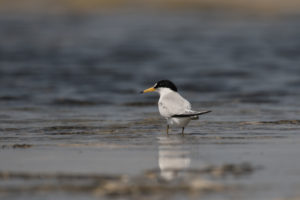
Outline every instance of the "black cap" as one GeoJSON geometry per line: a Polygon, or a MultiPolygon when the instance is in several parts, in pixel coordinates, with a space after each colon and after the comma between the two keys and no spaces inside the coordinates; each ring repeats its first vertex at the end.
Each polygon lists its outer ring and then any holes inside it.
{"type": "Polygon", "coordinates": [[[160,88],[168,88],[172,90],[177,92],[177,88],[171,81],[167,80],[161,80],[157,82],[154,86],[155,89],[160,88]]]}

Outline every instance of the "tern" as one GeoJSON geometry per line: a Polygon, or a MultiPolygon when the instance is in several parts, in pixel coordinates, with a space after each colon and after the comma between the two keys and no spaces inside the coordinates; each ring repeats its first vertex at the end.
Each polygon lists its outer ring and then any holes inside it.
{"type": "Polygon", "coordinates": [[[212,111],[195,111],[191,109],[191,105],[189,101],[188,101],[179,94],[176,86],[171,81],[167,80],[161,80],[154,84],[154,86],[144,90],[140,92],[142,93],[155,92],[159,93],[160,97],[158,103],[158,108],[161,116],[163,116],[167,121],[167,126],[166,133],[168,134],[170,125],[172,127],[177,127],[182,128],[182,136],[184,133],[184,128],[189,124],[190,120],[194,120],[200,118],[197,116],[204,114],[211,112],[212,111]]]}

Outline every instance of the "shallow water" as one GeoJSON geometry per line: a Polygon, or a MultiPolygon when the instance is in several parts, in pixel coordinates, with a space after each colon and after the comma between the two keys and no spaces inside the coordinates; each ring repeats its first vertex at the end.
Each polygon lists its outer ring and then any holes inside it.
{"type": "Polygon", "coordinates": [[[186,13],[176,14],[128,14],[43,16],[24,15],[0,17],[0,85],[0,197],[14,199],[94,199],[105,198],[122,199],[161,198],[183,199],[187,198],[220,199],[278,199],[299,198],[300,174],[299,146],[300,140],[299,132],[300,96],[298,92],[300,84],[300,32],[299,17],[267,18],[226,15],[186,13]],[[165,136],[165,122],[158,114],[156,104],[158,96],[154,94],[140,95],[139,91],[152,85],[159,79],[169,79],[175,82],[181,94],[191,101],[195,110],[213,110],[210,114],[201,116],[200,120],[191,122],[183,138],[179,130],[173,129],[169,136],[165,136]]]}

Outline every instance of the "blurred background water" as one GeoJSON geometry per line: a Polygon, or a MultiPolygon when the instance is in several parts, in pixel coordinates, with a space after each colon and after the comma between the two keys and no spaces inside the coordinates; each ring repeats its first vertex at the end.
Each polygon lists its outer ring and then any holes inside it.
{"type": "MultiPolygon", "coordinates": [[[[248,161],[251,166],[262,168],[252,175],[241,178],[210,178],[219,184],[234,186],[234,190],[213,192],[202,197],[208,199],[261,198],[268,199],[299,198],[299,131],[300,97],[299,93],[300,79],[300,16],[298,12],[298,2],[292,1],[272,3],[265,1],[255,3],[190,1],[186,3],[165,1],[139,3],[131,1],[120,2],[64,1],[55,3],[46,1],[33,1],[12,3],[0,1],[1,8],[0,21],[0,161],[0,193],[3,198],[20,199],[39,199],[44,191],[48,198],[97,198],[103,187],[97,181],[86,194],[86,182],[77,181],[78,189],[66,187],[75,177],[67,178],[67,184],[60,182],[61,177],[55,175],[48,177],[43,173],[59,173],[110,175],[127,175],[132,183],[145,184],[134,178],[150,170],[160,169],[157,175],[172,185],[174,178],[184,185],[189,178],[190,169],[200,170],[209,165],[237,164],[248,161]],[[191,101],[195,110],[209,109],[214,112],[193,123],[187,128],[187,136],[183,138],[175,136],[178,130],[174,130],[170,139],[164,135],[165,122],[157,112],[157,95],[139,95],[139,91],[151,86],[160,79],[171,79],[177,86],[181,94],[191,101]],[[52,186],[57,184],[62,187],[61,191],[52,186]],[[74,197],[73,189],[80,194],[74,197]],[[35,177],[34,173],[43,174],[35,177]]],[[[184,199],[190,194],[184,190],[179,190],[173,198],[184,199]]],[[[172,195],[153,191],[153,199],[172,195]]],[[[127,197],[145,197],[137,193],[131,192],[127,197]]]]}
{"type": "Polygon", "coordinates": [[[297,89],[299,85],[299,58],[300,44],[298,20],[289,18],[277,19],[237,18],[193,13],[195,14],[149,14],[145,15],[133,14],[127,14],[80,16],[21,16],[1,16],[1,36],[2,40],[0,49],[1,63],[1,98],[4,102],[10,100],[38,104],[65,104],[64,100],[68,103],[72,103],[95,104],[119,104],[136,100],[138,91],[163,78],[172,80],[179,86],[179,90],[197,95],[196,100],[215,100],[221,99],[246,101],[250,103],[275,102],[291,99],[286,97],[290,95],[297,98],[297,89]]]}

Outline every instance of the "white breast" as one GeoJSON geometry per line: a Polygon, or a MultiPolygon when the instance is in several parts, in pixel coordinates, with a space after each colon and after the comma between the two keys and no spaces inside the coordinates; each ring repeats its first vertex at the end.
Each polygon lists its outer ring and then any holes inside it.
{"type": "Polygon", "coordinates": [[[178,93],[166,88],[160,88],[162,89],[158,92],[160,93],[160,98],[158,104],[159,111],[161,115],[167,119],[169,125],[173,126],[184,127],[187,125],[190,120],[190,118],[172,118],[173,115],[179,114],[183,114],[190,110],[191,108],[191,104],[178,93]]]}

